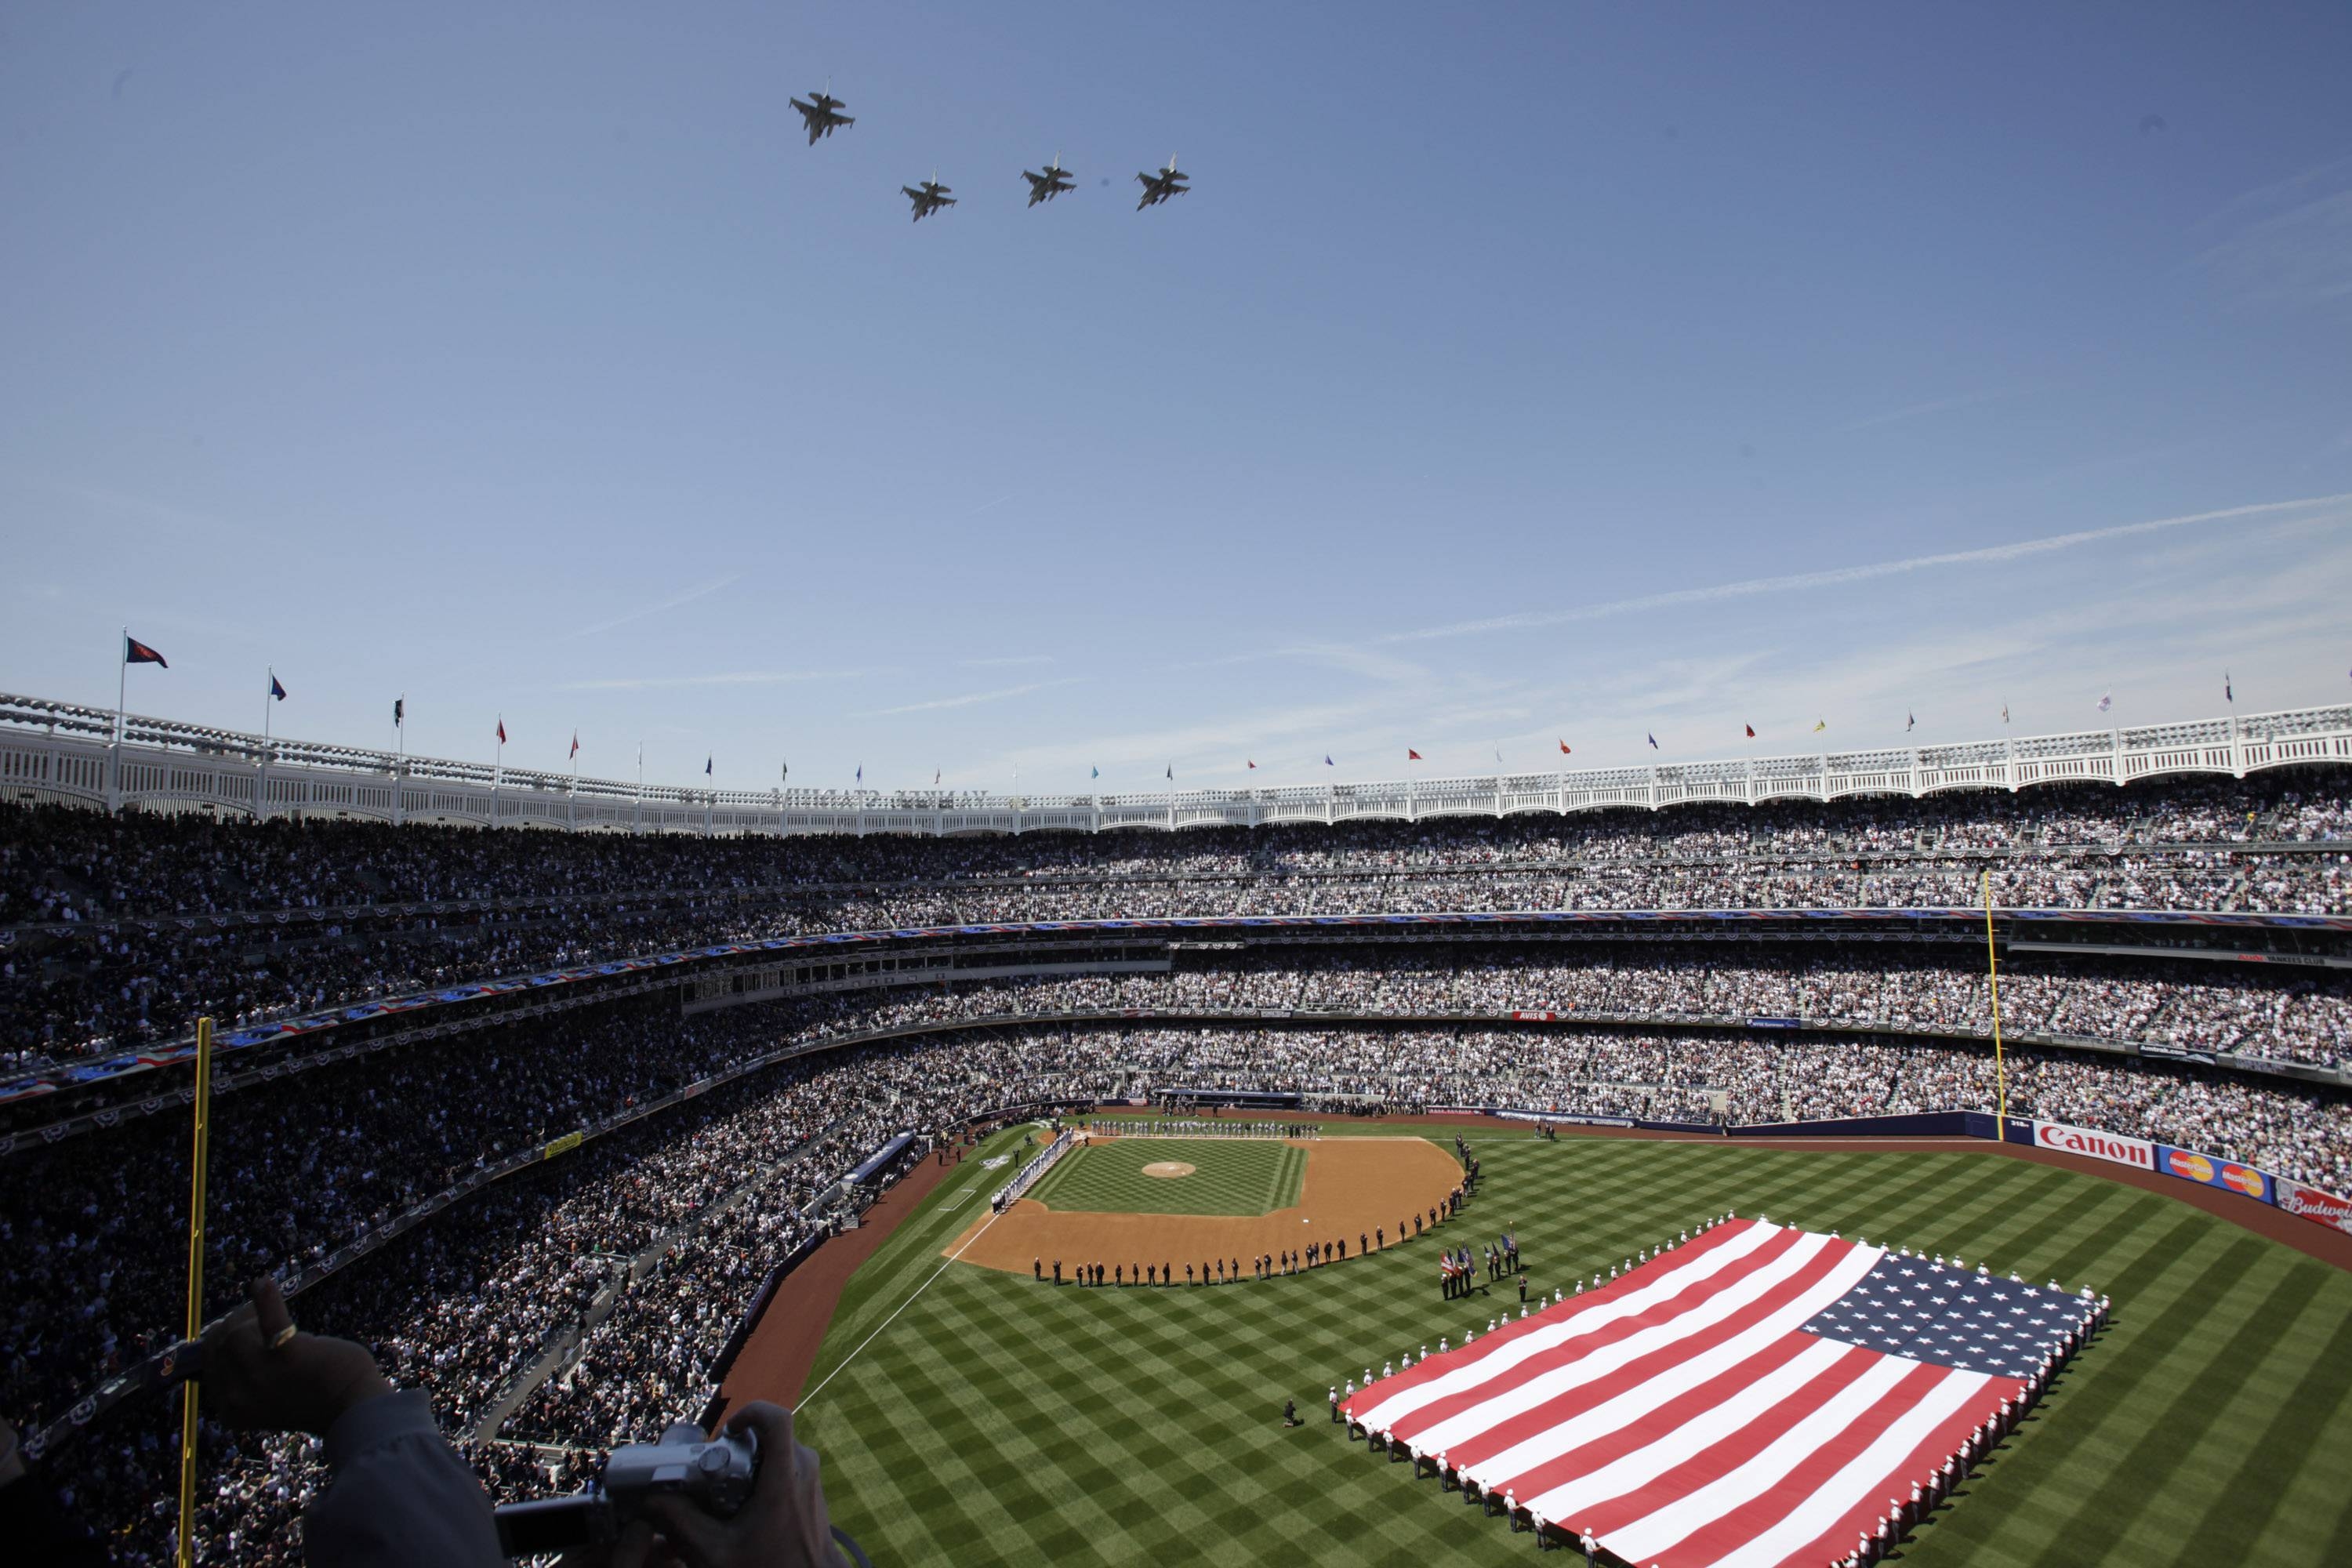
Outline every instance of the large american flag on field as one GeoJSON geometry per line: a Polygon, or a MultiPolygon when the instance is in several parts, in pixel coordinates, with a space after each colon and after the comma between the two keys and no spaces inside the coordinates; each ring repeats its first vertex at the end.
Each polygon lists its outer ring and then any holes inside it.
{"type": "Polygon", "coordinates": [[[1374,1383],[1345,1402],[1348,1417],[1554,1526],[1578,1532],[1622,1563],[1672,1568],[1754,1568],[1843,1561],[1958,1452],[2088,1331],[2095,1306],[2086,1298],[1763,1221],[1728,1220],[1599,1288],[1374,1383]]]}

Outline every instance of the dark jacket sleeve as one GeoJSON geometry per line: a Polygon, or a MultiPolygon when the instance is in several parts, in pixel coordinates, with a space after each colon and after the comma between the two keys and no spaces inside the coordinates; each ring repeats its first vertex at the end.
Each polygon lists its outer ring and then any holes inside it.
{"type": "Polygon", "coordinates": [[[372,1399],[347,1411],[324,1436],[332,1481],[305,1511],[305,1559],[311,1568],[503,1568],[488,1498],[475,1475],[437,1432],[425,1393],[410,1390],[372,1399]]]}

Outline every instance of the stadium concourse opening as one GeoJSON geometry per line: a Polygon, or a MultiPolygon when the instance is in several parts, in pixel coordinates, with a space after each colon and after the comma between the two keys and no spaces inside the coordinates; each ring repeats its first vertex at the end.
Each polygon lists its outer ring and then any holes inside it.
{"type": "Polygon", "coordinates": [[[1269,1141],[1098,1137],[1064,1159],[1047,1180],[999,1215],[980,1216],[942,1251],[959,1261],[1027,1276],[1042,1266],[1050,1279],[1056,1259],[1073,1271],[1081,1263],[1161,1269],[1239,1261],[1247,1272],[1255,1258],[1344,1246],[1352,1258],[1375,1236],[1391,1248],[1426,1227],[1465,1178],[1454,1154],[1423,1138],[1372,1136],[1269,1141]],[[1178,1179],[1155,1167],[1190,1166],[1178,1179]],[[1185,1160],[1169,1159],[1171,1148],[1181,1148],[1185,1160]]]}

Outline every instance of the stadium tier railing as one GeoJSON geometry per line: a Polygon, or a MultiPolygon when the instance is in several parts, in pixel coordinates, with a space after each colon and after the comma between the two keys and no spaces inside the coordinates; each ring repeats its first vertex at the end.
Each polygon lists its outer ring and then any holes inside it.
{"type": "Polygon", "coordinates": [[[1027,795],[931,790],[715,790],[658,785],[270,737],[149,717],[109,710],[0,693],[0,796],[120,808],[225,810],[259,817],[297,815],[627,832],[938,835],[1224,826],[1660,807],[1690,803],[1760,803],[2088,782],[2116,784],[2181,773],[2238,776],[2294,764],[2352,763],[2352,705],[1939,745],[1617,768],[1272,788],[1027,795]]]}

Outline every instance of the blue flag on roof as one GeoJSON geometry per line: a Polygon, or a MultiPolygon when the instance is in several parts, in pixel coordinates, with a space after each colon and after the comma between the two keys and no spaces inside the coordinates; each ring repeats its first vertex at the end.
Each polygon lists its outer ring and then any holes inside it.
{"type": "Polygon", "coordinates": [[[857,767],[856,775],[857,783],[862,784],[863,771],[861,763],[857,767]]]}
{"type": "Polygon", "coordinates": [[[1098,766],[1094,766],[1090,768],[1090,778],[1096,779],[1099,779],[1099,770],[1098,766]]]}
{"type": "Polygon", "coordinates": [[[1659,749],[1659,744],[1656,740],[1654,733],[1645,732],[1649,746],[1653,749],[1659,749]]]}
{"type": "Polygon", "coordinates": [[[1336,766],[1330,754],[1327,753],[1325,760],[1326,766],[1336,766]]]}
{"type": "Polygon", "coordinates": [[[274,700],[282,701],[287,698],[287,692],[272,671],[269,678],[269,696],[274,700]]]}
{"type": "Polygon", "coordinates": [[[712,775],[715,756],[707,754],[706,766],[706,776],[712,775]]]}

